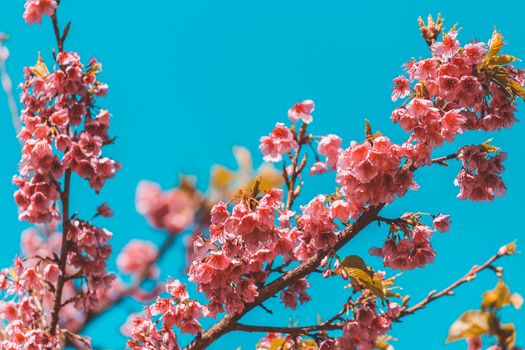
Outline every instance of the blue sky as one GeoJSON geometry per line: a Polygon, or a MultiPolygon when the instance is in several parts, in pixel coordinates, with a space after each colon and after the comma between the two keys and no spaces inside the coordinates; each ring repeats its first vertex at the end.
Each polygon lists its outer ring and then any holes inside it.
{"type": "MultiPolygon", "coordinates": [[[[73,20],[66,49],[78,51],[85,60],[94,55],[105,65],[101,78],[110,84],[109,96],[99,103],[114,113],[112,132],[118,140],[107,152],[123,163],[123,169],[96,197],[81,181],[73,181],[72,206],[88,217],[100,202],[109,201],[117,215],[106,224],[114,233],[114,245],[116,252],[133,237],[159,241],[162,236],[150,228],[134,208],[135,185],[142,179],[158,181],[166,188],[175,185],[181,172],[197,175],[201,189],[206,187],[210,165],[217,163],[235,166],[230,150],[233,145],[244,145],[252,151],[257,164],[262,158],[257,150],[259,137],[269,131],[276,121],[286,121],[286,109],[296,101],[311,97],[317,104],[312,130],[317,134],[336,133],[348,144],[351,139],[362,139],[363,118],[369,119],[374,127],[398,142],[407,136],[388,119],[395,105],[390,100],[391,80],[401,73],[401,64],[413,57],[427,56],[428,48],[420,37],[416,20],[418,16],[442,12],[449,27],[457,21],[461,28],[460,41],[488,40],[495,24],[508,41],[507,52],[525,58],[525,38],[522,27],[525,2],[515,0],[502,3],[491,1],[317,1],[313,0],[267,1],[168,1],[130,2],[94,0],[64,0],[59,12],[62,22],[73,20]]],[[[466,143],[480,143],[493,136],[494,144],[509,152],[504,179],[509,190],[506,196],[491,203],[470,203],[457,200],[453,180],[459,167],[424,169],[415,178],[422,188],[388,207],[385,212],[392,217],[408,211],[442,212],[453,215],[452,233],[436,235],[434,243],[438,256],[434,264],[425,269],[406,273],[398,279],[404,291],[417,300],[433,289],[442,288],[465,273],[473,264],[483,262],[502,245],[516,239],[523,241],[522,204],[525,191],[522,176],[525,169],[522,147],[523,124],[518,122],[513,129],[490,135],[477,133],[463,136],[452,146],[437,150],[435,155],[443,155],[466,143]]],[[[481,292],[495,285],[496,280],[487,272],[476,281],[458,290],[455,297],[438,301],[419,313],[395,325],[392,332],[398,349],[463,349],[464,343],[444,344],[448,327],[464,310],[479,307],[481,292]]],[[[19,149],[4,98],[0,98],[0,194],[3,206],[0,216],[3,226],[0,266],[7,266],[19,249],[19,234],[27,224],[18,222],[11,179],[17,168],[19,149]]],[[[14,82],[22,80],[22,68],[35,62],[39,50],[48,58],[54,41],[50,20],[45,20],[42,26],[28,26],[22,21],[23,1],[3,1],[0,11],[0,30],[11,35],[9,69],[14,82]]],[[[245,321],[287,325],[290,318],[307,324],[315,321],[317,313],[326,316],[337,309],[347,293],[338,281],[324,281],[316,277],[311,280],[313,301],[297,311],[282,310],[276,300],[267,304],[276,311],[273,319],[261,311],[249,315],[245,321]]],[[[122,349],[125,340],[118,334],[118,327],[129,311],[138,311],[136,303],[128,302],[101,319],[86,332],[95,338],[94,344],[103,348],[122,349]]],[[[387,232],[374,226],[362,233],[345,251],[361,254],[376,268],[381,268],[379,259],[366,256],[367,247],[380,244],[387,232]]],[[[514,290],[525,292],[524,257],[520,255],[503,260],[507,284],[514,290]]],[[[227,336],[211,349],[252,349],[258,335],[236,333],[227,336]]],[[[180,278],[184,259],[180,243],[163,261],[164,274],[180,278]]],[[[307,183],[301,202],[307,202],[317,192],[333,192],[333,178],[326,176],[307,183]]],[[[517,324],[518,332],[525,329],[524,312],[510,310],[503,315],[517,324]]],[[[516,117],[523,119],[525,111],[521,108],[516,117]]]]}

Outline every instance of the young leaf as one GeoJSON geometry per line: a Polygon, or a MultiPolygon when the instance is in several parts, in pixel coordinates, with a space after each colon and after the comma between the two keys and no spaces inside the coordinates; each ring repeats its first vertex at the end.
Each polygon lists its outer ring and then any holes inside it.
{"type": "Polygon", "coordinates": [[[520,97],[525,101],[525,88],[516,82],[512,80],[511,84],[512,92],[513,90],[514,94],[520,97]]]}
{"type": "Polygon", "coordinates": [[[489,60],[488,64],[495,65],[504,65],[513,62],[518,61],[518,58],[515,57],[510,55],[496,55],[489,60]]]}
{"type": "Polygon", "coordinates": [[[374,273],[374,271],[368,266],[366,264],[362,258],[356,255],[346,256],[341,262],[341,265],[345,267],[352,268],[356,268],[361,270],[365,272],[371,277],[373,277],[374,273]]]}
{"type": "Polygon", "coordinates": [[[485,292],[482,297],[483,298],[482,305],[482,310],[486,311],[489,310],[498,310],[507,305],[512,305],[517,309],[521,308],[523,302],[523,298],[517,293],[511,295],[509,287],[500,279],[496,287],[492,290],[485,292]]]}
{"type": "Polygon", "coordinates": [[[29,68],[32,73],[37,76],[43,78],[49,75],[50,74],[48,69],[42,58],[40,53],[39,52],[37,63],[33,66],[29,68]]]}
{"type": "Polygon", "coordinates": [[[352,280],[352,281],[369,290],[378,297],[382,299],[386,299],[386,292],[385,287],[382,280],[378,276],[371,268],[367,266],[363,259],[357,256],[350,256],[345,258],[341,262],[341,264],[352,280]]]}
{"type": "Polygon", "coordinates": [[[451,342],[463,339],[469,340],[470,339],[477,336],[480,336],[488,332],[490,328],[490,314],[485,312],[475,310],[471,310],[466,312],[461,315],[459,319],[454,322],[450,327],[448,333],[447,342],[451,342]]]}
{"type": "Polygon", "coordinates": [[[365,120],[365,134],[366,140],[371,141],[372,141],[374,136],[372,130],[370,122],[366,119],[365,120]]]}
{"type": "Polygon", "coordinates": [[[215,165],[212,169],[211,180],[211,186],[216,189],[223,189],[228,188],[235,177],[235,173],[227,168],[223,166],[219,165],[215,165]]]}
{"type": "Polygon", "coordinates": [[[504,44],[503,40],[503,36],[498,32],[496,28],[495,27],[491,38],[489,42],[489,47],[490,47],[485,60],[485,64],[488,64],[494,56],[496,56],[501,50],[504,44]]]}
{"type": "Polygon", "coordinates": [[[498,254],[503,255],[511,255],[519,253],[516,251],[517,245],[515,241],[514,241],[510,243],[499,248],[498,254]]]}

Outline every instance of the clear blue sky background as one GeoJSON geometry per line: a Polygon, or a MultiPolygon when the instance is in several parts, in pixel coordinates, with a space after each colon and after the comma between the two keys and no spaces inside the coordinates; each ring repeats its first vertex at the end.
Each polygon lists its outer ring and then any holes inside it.
{"type": "MultiPolygon", "coordinates": [[[[427,56],[428,49],[419,35],[416,18],[440,11],[447,20],[448,28],[457,21],[463,29],[459,38],[464,42],[474,39],[488,40],[495,24],[503,32],[508,42],[507,52],[525,58],[525,39],[523,25],[524,1],[460,1],[265,1],[144,1],[64,0],[59,13],[62,23],[70,19],[74,22],[65,48],[79,51],[85,60],[94,55],[103,62],[105,70],[101,77],[111,85],[108,98],[100,102],[114,114],[112,133],[118,136],[117,143],[107,151],[123,163],[123,169],[96,197],[80,181],[74,181],[73,208],[89,217],[98,203],[109,201],[117,214],[106,224],[114,233],[113,243],[117,251],[132,237],[158,241],[162,235],[150,229],[134,207],[135,186],[142,179],[156,180],[166,187],[175,186],[179,172],[197,174],[200,188],[206,188],[209,167],[214,163],[235,164],[229,149],[234,145],[244,145],[254,152],[257,164],[262,158],[257,150],[258,138],[269,131],[276,121],[286,121],[286,110],[293,102],[306,98],[315,99],[317,106],[313,128],[316,134],[337,133],[348,141],[362,138],[363,118],[368,118],[374,127],[400,142],[406,135],[388,119],[395,105],[390,101],[391,80],[401,72],[401,64],[413,57],[427,56]]],[[[456,199],[457,189],[452,184],[459,167],[428,169],[416,174],[421,189],[386,209],[387,214],[394,216],[410,211],[442,212],[451,214],[454,221],[451,234],[437,234],[433,240],[438,256],[434,264],[425,269],[404,274],[398,281],[417,300],[433,289],[442,288],[497,251],[498,247],[515,239],[523,243],[523,135],[523,124],[519,123],[511,130],[493,134],[495,144],[510,152],[504,177],[509,194],[491,204],[462,202],[456,199]]],[[[391,334],[397,338],[396,349],[463,349],[464,343],[444,344],[448,327],[464,310],[479,307],[481,291],[495,286],[496,279],[487,272],[475,282],[459,289],[455,297],[436,302],[426,309],[396,325],[391,334]]],[[[0,265],[5,267],[19,250],[19,234],[26,224],[18,222],[11,179],[17,168],[19,149],[4,98],[0,98],[0,186],[2,234],[0,265]]],[[[26,26],[22,19],[23,1],[2,1],[0,8],[0,30],[11,34],[9,69],[15,82],[22,80],[22,68],[35,62],[39,50],[49,59],[54,42],[50,21],[46,19],[42,26],[26,26]]],[[[267,304],[276,311],[273,318],[261,312],[252,313],[245,322],[287,325],[290,317],[305,324],[315,322],[317,312],[326,317],[336,311],[347,293],[338,281],[323,281],[316,277],[311,279],[313,302],[294,312],[281,309],[278,300],[267,304]]],[[[125,340],[117,332],[128,311],[138,311],[136,303],[127,302],[88,329],[98,347],[122,350],[125,340]]],[[[381,261],[367,256],[366,249],[383,241],[386,231],[373,226],[358,237],[346,251],[361,254],[377,269],[381,261]]],[[[520,255],[504,260],[507,282],[517,291],[525,292],[524,257],[520,255]]],[[[211,349],[251,349],[260,335],[238,334],[227,335],[211,349]]],[[[163,261],[164,274],[180,278],[184,259],[180,243],[163,261]]],[[[332,192],[334,184],[329,175],[306,184],[302,203],[318,192],[332,192]]],[[[486,134],[472,134],[460,138],[456,146],[436,151],[436,155],[446,154],[462,143],[479,143],[489,138],[486,134]]],[[[504,315],[515,322],[519,331],[525,332],[524,312],[508,311],[504,315]]],[[[517,117],[522,120],[525,113],[521,108],[517,117]]]]}

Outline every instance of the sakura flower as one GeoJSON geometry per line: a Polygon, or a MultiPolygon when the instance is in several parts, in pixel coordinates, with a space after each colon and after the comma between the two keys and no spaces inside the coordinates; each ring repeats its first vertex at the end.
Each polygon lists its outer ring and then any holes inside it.
{"type": "Polygon", "coordinates": [[[433,232],[428,226],[420,225],[413,227],[409,237],[405,237],[398,240],[391,238],[387,239],[382,248],[371,248],[369,251],[370,254],[383,258],[384,265],[393,269],[406,270],[410,270],[418,267],[422,267],[429,263],[433,262],[436,255],[429,240],[433,232]]]}
{"type": "Polygon", "coordinates": [[[475,64],[481,64],[484,59],[488,50],[487,44],[482,42],[476,42],[478,43],[473,43],[465,45],[464,50],[464,54],[466,59],[466,63],[474,65],[475,64]]]}
{"type": "Polygon", "coordinates": [[[315,162],[311,167],[309,173],[311,176],[316,175],[320,175],[320,174],[328,172],[328,168],[326,163],[319,161],[317,162],[315,162]]]}
{"type": "Polygon", "coordinates": [[[288,117],[292,122],[296,122],[302,120],[305,124],[309,124],[314,120],[311,114],[314,110],[315,106],[314,102],[311,100],[304,100],[304,101],[296,103],[293,107],[288,110],[288,117]]]}
{"type": "Polygon", "coordinates": [[[272,131],[269,136],[264,136],[260,138],[260,144],[259,148],[264,156],[264,160],[272,162],[278,162],[282,160],[282,155],[287,153],[298,148],[298,145],[291,130],[287,128],[284,124],[280,123],[276,123],[275,127],[272,131]]]}
{"type": "Polygon", "coordinates": [[[459,50],[460,46],[458,40],[456,39],[457,35],[457,31],[450,31],[443,35],[443,39],[441,42],[437,41],[432,44],[431,48],[433,55],[441,58],[447,60],[453,57],[459,50]]]}
{"type": "Polygon", "coordinates": [[[158,251],[157,247],[152,243],[148,241],[138,240],[134,239],[127,244],[120,253],[117,258],[117,266],[121,272],[129,274],[135,274],[142,273],[144,269],[155,261],[158,251]]]}
{"type": "Polygon", "coordinates": [[[326,165],[334,169],[335,169],[340,152],[341,154],[342,148],[341,150],[342,139],[336,135],[332,134],[328,134],[330,135],[323,136],[320,141],[318,145],[318,152],[322,155],[326,156],[326,165]]]}
{"type": "Polygon", "coordinates": [[[394,88],[392,93],[391,98],[394,102],[399,98],[403,98],[409,95],[410,91],[410,83],[406,77],[404,76],[399,76],[393,80],[394,84],[394,88]]]}
{"type": "Polygon", "coordinates": [[[450,215],[446,215],[440,214],[434,218],[433,223],[434,227],[437,231],[444,232],[449,232],[449,228],[451,223],[450,219],[450,215]]]}
{"type": "Polygon", "coordinates": [[[455,179],[455,184],[461,188],[457,198],[464,199],[469,199],[475,201],[492,201],[495,196],[502,196],[506,191],[506,187],[500,175],[504,170],[503,162],[507,156],[505,152],[501,152],[490,158],[488,153],[479,146],[468,146],[462,148],[458,153],[458,159],[462,161],[463,168],[455,179]]]}
{"type": "Polygon", "coordinates": [[[409,169],[404,169],[401,165],[402,149],[383,136],[377,136],[372,142],[366,141],[360,144],[353,142],[350,147],[342,152],[337,163],[337,183],[342,186],[342,190],[349,200],[358,205],[369,203],[373,205],[392,202],[396,196],[403,196],[409,188],[416,188],[416,184],[412,181],[413,175],[409,169]]]}
{"type": "Polygon", "coordinates": [[[106,202],[97,207],[97,215],[99,215],[108,218],[113,216],[113,211],[106,202]]]}
{"type": "Polygon", "coordinates": [[[44,14],[48,16],[52,16],[57,8],[57,2],[54,0],[27,0],[24,6],[25,7],[25,11],[23,16],[25,21],[29,24],[36,23],[40,24],[42,18],[44,14]]]}

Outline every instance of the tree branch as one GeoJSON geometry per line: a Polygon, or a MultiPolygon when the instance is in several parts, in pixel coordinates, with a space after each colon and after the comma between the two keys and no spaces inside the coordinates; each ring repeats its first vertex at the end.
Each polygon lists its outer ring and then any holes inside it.
{"type": "MultiPolygon", "coordinates": [[[[216,340],[225,334],[235,329],[237,322],[248,312],[254,308],[259,304],[270,298],[285,288],[314,271],[321,262],[323,258],[329,254],[329,252],[318,252],[318,253],[287,273],[273,281],[261,289],[258,295],[253,302],[245,305],[244,309],[241,313],[232,315],[225,315],[223,319],[203,333],[197,336],[184,350],[200,350],[205,349],[216,340]]],[[[384,205],[380,205],[375,207],[371,207],[363,214],[350,226],[341,231],[339,239],[331,251],[337,251],[344,246],[360,232],[376,219],[377,215],[384,205]]]]}
{"type": "Polygon", "coordinates": [[[248,325],[237,323],[232,330],[237,331],[251,332],[272,333],[282,333],[296,335],[305,335],[314,332],[334,330],[342,329],[345,325],[341,323],[333,324],[331,323],[311,326],[293,327],[266,326],[248,325]]]}
{"type": "Polygon", "coordinates": [[[428,293],[426,297],[415,305],[411,307],[405,307],[405,309],[401,311],[400,318],[414,313],[419,310],[424,308],[428,304],[444,296],[453,296],[453,290],[463,284],[471,281],[476,278],[478,273],[486,269],[491,269],[493,263],[501,257],[511,254],[501,249],[497,254],[489,258],[486,262],[481,265],[474,265],[468,273],[461,278],[439,292],[434,290],[428,293]]]}
{"type": "Polygon", "coordinates": [[[70,190],[71,170],[69,169],[65,171],[64,180],[64,188],[61,195],[62,207],[62,239],[59,266],[60,273],[57,282],[54,304],[51,319],[50,332],[53,337],[56,333],[56,329],[59,322],[59,313],[63,303],[61,302],[63,289],[66,279],[66,264],[71,242],[67,239],[67,235],[69,226],[69,198],[70,190]]]}

